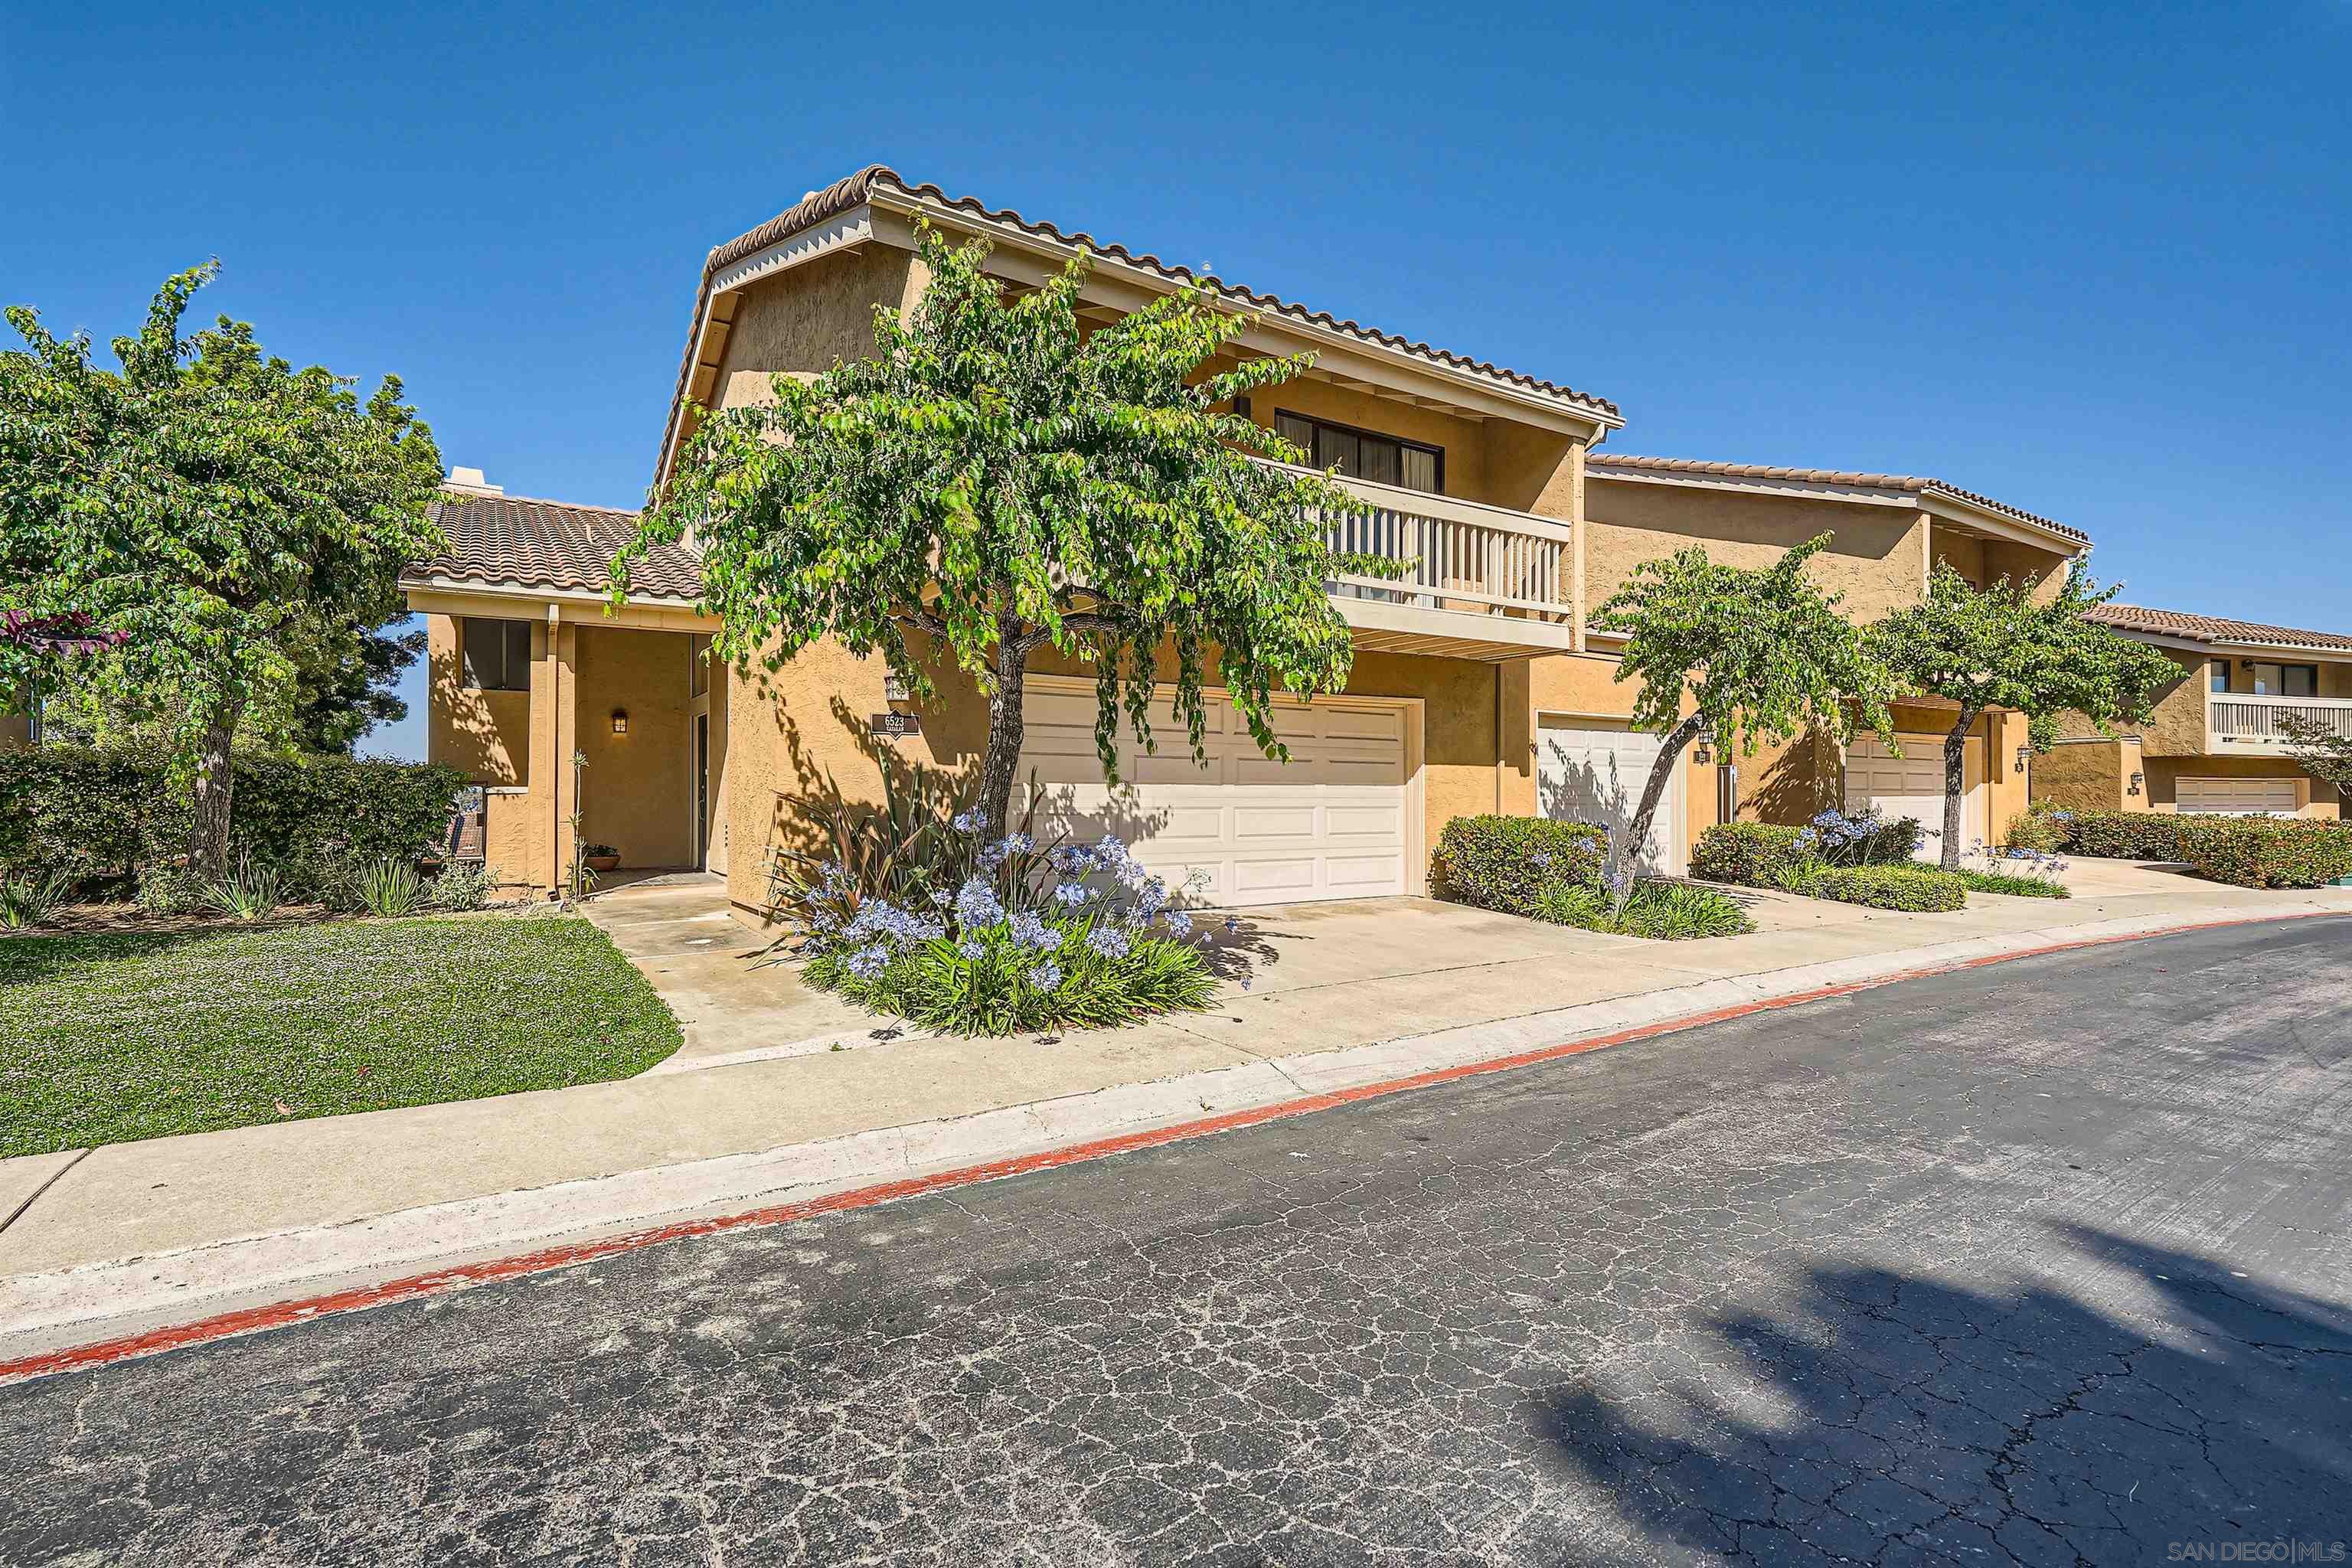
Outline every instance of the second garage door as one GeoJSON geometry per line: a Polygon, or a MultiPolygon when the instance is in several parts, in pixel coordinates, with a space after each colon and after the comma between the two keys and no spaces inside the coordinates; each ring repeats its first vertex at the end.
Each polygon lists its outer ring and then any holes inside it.
{"type": "Polygon", "coordinates": [[[1030,796],[1034,769],[1038,828],[1090,842],[1109,832],[1130,843],[1142,861],[1175,888],[1198,873],[1203,902],[1232,906],[1394,895],[1414,890],[1408,866],[1417,821],[1409,768],[1409,704],[1348,698],[1280,704],[1274,727],[1291,754],[1287,765],[1264,756],[1231,702],[1211,697],[1204,763],[1195,764],[1186,735],[1162,700],[1154,703],[1155,754],[1144,754],[1123,729],[1118,749],[1119,784],[1107,786],[1095,744],[1096,699],[1092,682],[1033,681],[1024,697],[1025,738],[1014,805],[1016,816],[1030,796]]]}
{"type": "Polygon", "coordinates": [[[2298,783],[2293,777],[2179,777],[2176,784],[2176,809],[2182,813],[2209,814],[2296,814],[2300,808],[2298,783]]]}
{"type": "MultiPolygon", "coordinates": [[[[1882,741],[1858,738],[1846,746],[1844,804],[1849,812],[1875,805],[1885,816],[1916,816],[1927,829],[1916,855],[1925,861],[1940,858],[1944,803],[1943,737],[1926,734],[1900,734],[1896,738],[1904,753],[1898,758],[1882,741]]],[[[1962,851],[1978,842],[1989,841],[1982,740],[1969,738],[1967,776],[1973,781],[1962,799],[1962,851]]]]}

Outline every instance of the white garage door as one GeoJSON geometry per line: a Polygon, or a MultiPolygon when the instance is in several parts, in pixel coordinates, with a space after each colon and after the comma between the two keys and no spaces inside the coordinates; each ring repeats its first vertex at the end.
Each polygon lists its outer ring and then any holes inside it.
{"type": "MultiPolygon", "coordinates": [[[[1554,820],[1593,823],[1609,828],[1613,842],[1629,827],[1662,746],[1661,736],[1591,721],[1545,716],[1539,719],[1538,752],[1538,806],[1544,816],[1554,820]]],[[[1678,876],[1686,871],[1686,815],[1681,767],[1677,766],[1658,808],[1639,863],[1643,870],[1678,876]]]]}
{"type": "MultiPolygon", "coordinates": [[[[1923,861],[1940,858],[1944,803],[1943,737],[1923,734],[1897,734],[1904,755],[1896,757],[1883,741],[1858,738],[1846,745],[1845,808],[1851,813],[1875,805],[1884,816],[1916,816],[1927,829],[1916,854],[1923,861]]],[[[1977,841],[1989,841],[1986,789],[1980,781],[1968,790],[1962,801],[1962,851],[1977,841]]],[[[1968,744],[1981,757],[1981,744],[1972,738],[1968,744]]]]}
{"type": "Polygon", "coordinates": [[[2297,782],[2292,778],[2180,777],[2176,783],[2176,807],[2179,812],[2242,814],[2263,813],[2294,814],[2299,810],[2297,782]]]}
{"type": "Polygon", "coordinates": [[[1106,786],[1095,742],[1096,699],[1092,686],[1033,681],[1024,701],[1025,736],[1014,814],[1027,802],[1034,768],[1039,828],[1089,842],[1111,832],[1134,846],[1140,859],[1174,889],[1202,872],[1202,901],[1231,906],[1397,895],[1413,889],[1408,868],[1412,802],[1407,761],[1407,706],[1355,699],[1279,702],[1274,727],[1290,752],[1286,766],[1264,755],[1230,702],[1210,700],[1205,765],[1196,764],[1183,728],[1161,700],[1154,704],[1156,754],[1143,755],[1124,728],[1118,744],[1118,785],[1106,786]]]}

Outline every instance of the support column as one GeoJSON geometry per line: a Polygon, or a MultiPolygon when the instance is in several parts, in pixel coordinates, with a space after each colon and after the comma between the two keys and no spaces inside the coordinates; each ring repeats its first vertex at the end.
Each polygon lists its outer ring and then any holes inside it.
{"type": "Polygon", "coordinates": [[[578,744],[576,722],[577,695],[576,627],[562,622],[556,606],[550,605],[546,621],[533,627],[530,707],[530,880],[551,896],[562,892],[572,871],[572,834],[569,819],[576,809],[572,760],[578,744]]]}

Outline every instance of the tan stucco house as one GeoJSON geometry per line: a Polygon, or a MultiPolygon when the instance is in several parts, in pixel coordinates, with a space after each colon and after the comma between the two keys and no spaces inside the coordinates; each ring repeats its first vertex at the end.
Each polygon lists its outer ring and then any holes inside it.
{"type": "MultiPolygon", "coordinates": [[[[1155,869],[1205,875],[1210,900],[1235,905],[1425,891],[1431,844],[1450,817],[1491,811],[1602,821],[1629,816],[1657,745],[1627,727],[1632,689],[1615,681],[1615,644],[1588,620],[1638,562],[1692,542],[1746,564],[1826,530],[1834,541],[1814,568],[1865,617],[1918,599],[1938,559],[1974,577],[2053,574],[2088,541],[2064,526],[1931,479],[1616,456],[1601,447],[1625,421],[1606,399],[1250,289],[873,168],[817,192],[707,258],[655,469],[658,488],[688,433],[693,405],[725,408],[765,398],[775,374],[808,375],[870,350],[873,308],[911,305],[927,280],[914,244],[919,221],[995,242],[991,266],[1012,281],[1038,281],[1083,245],[1096,257],[1081,308],[1102,322],[1192,282],[1253,316],[1240,353],[1317,354],[1310,374],[1262,395],[1247,412],[1339,468],[1367,508],[1343,543],[1415,561],[1404,582],[1336,582],[1331,591],[1358,646],[1349,689],[1286,712],[1286,767],[1260,755],[1229,710],[1213,722],[1205,767],[1183,754],[1121,757],[1119,790],[1108,789],[1094,750],[1091,681],[1047,664],[1032,678],[1024,774],[1034,772],[1048,819],[1135,838],[1155,869]]],[[[985,707],[958,677],[929,707],[903,701],[882,664],[819,644],[772,679],[707,668],[695,558],[682,547],[641,562],[619,613],[600,602],[604,563],[632,529],[630,514],[507,496],[473,470],[457,470],[440,515],[452,552],[411,571],[406,587],[431,626],[430,752],[481,781],[484,849],[514,879],[551,889],[565,877],[575,809],[586,840],[614,845],[626,866],[719,870],[747,915],[764,904],[767,859],[814,797],[874,798],[884,757],[954,768],[977,761],[985,707]]],[[[1898,710],[1906,755],[1808,742],[1759,759],[1691,756],[1650,852],[1654,865],[1679,870],[1695,834],[1728,813],[1795,821],[1828,804],[1878,800],[1934,821],[1940,814],[1940,712],[1922,703],[1898,710]]],[[[2022,721],[1995,712],[1971,743],[1969,822],[1987,837],[2025,805],[2022,721]]]]}
{"type": "Polygon", "coordinates": [[[2079,721],[2033,768],[2033,792],[2064,805],[2094,808],[2195,813],[2267,813],[2332,818],[2346,815],[2336,789],[2306,773],[2289,754],[2280,720],[2292,713],[2352,737],[2352,636],[2111,603],[2090,611],[2091,618],[2162,651],[2180,667],[2180,676],[2166,689],[2146,722],[2105,735],[2079,721]]]}

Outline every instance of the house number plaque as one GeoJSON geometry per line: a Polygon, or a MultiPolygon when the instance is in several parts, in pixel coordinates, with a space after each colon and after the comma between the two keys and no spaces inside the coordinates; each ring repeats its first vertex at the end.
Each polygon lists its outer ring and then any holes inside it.
{"type": "Polygon", "coordinates": [[[919,720],[916,714],[896,711],[873,714],[870,723],[871,735],[876,739],[894,740],[921,733],[919,720]]]}

